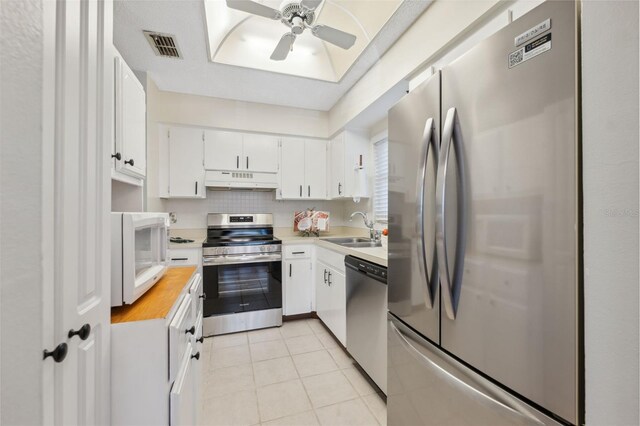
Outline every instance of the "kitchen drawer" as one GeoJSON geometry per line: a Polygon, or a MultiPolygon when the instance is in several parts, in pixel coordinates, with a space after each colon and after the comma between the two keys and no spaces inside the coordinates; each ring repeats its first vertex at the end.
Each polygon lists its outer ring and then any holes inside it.
{"type": "Polygon", "coordinates": [[[339,272],[345,274],[345,265],[344,267],[345,254],[333,251],[323,247],[316,247],[316,257],[317,261],[322,262],[339,272]]]}
{"type": "Polygon", "coordinates": [[[169,264],[172,266],[184,266],[191,265],[200,266],[202,259],[202,253],[201,249],[197,248],[187,248],[183,249],[169,249],[169,264]]]}
{"type": "Polygon", "coordinates": [[[313,246],[309,245],[284,245],[284,258],[288,259],[311,258],[313,246]]]}
{"type": "Polygon", "coordinates": [[[192,306],[192,297],[188,294],[183,296],[179,306],[169,326],[169,376],[170,382],[174,380],[178,371],[180,362],[190,342],[192,335],[195,334],[195,319],[192,306]],[[190,333],[193,326],[194,334],[190,333]]]}
{"type": "Polygon", "coordinates": [[[193,277],[190,283],[188,292],[192,300],[192,305],[193,317],[197,319],[199,315],[202,316],[203,308],[203,285],[202,276],[197,272],[193,277]]]}

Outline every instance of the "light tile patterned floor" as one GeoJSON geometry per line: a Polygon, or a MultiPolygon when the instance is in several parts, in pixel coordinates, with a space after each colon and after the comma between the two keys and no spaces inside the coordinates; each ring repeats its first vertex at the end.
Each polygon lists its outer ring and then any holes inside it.
{"type": "Polygon", "coordinates": [[[204,367],[202,408],[200,417],[201,425],[229,426],[234,425],[280,425],[303,426],[310,425],[345,426],[364,425],[369,426],[386,425],[386,406],[382,395],[354,365],[355,361],[338,345],[318,319],[288,321],[280,327],[213,337],[205,339],[203,359],[207,361],[204,367]]]}

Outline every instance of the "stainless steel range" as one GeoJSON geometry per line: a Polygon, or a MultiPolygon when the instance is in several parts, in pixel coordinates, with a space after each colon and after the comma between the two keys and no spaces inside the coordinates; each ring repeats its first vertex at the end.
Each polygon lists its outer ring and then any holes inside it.
{"type": "Polygon", "coordinates": [[[207,239],[203,246],[204,312],[203,333],[208,336],[282,325],[282,286],[281,241],[273,236],[273,220],[271,214],[216,214],[208,214],[208,224],[207,239]]]}

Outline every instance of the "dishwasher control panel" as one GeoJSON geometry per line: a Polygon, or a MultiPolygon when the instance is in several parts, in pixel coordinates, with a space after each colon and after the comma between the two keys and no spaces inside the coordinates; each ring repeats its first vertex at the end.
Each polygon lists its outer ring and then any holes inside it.
{"type": "Polygon", "coordinates": [[[350,267],[359,271],[360,272],[370,276],[386,283],[387,279],[387,268],[350,255],[345,257],[345,266],[350,267]]]}

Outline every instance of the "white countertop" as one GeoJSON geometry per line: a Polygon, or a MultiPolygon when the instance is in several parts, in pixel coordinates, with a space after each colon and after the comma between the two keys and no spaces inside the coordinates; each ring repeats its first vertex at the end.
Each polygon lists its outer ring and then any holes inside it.
{"type": "MultiPolygon", "coordinates": [[[[282,241],[284,245],[299,244],[316,244],[327,249],[347,255],[351,255],[386,267],[388,264],[387,248],[383,247],[367,248],[351,248],[342,246],[325,240],[326,238],[347,237],[364,237],[368,236],[368,230],[363,228],[341,227],[332,227],[330,232],[323,232],[320,237],[305,237],[293,231],[289,226],[285,228],[274,228],[274,236],[282,241]]],[[[170,236],[194,240],[194,243],[169,243],[169,249],[173,250],[178,249],[201,248],[207,237],[207,229],[170,229],[170,236]]]]}

